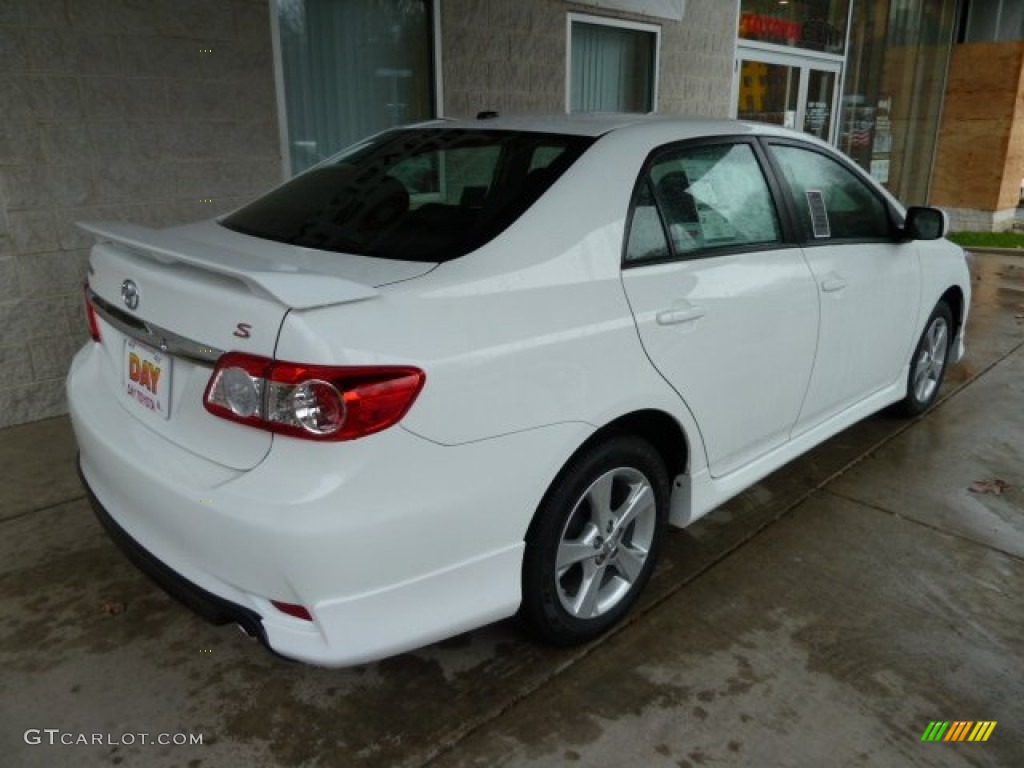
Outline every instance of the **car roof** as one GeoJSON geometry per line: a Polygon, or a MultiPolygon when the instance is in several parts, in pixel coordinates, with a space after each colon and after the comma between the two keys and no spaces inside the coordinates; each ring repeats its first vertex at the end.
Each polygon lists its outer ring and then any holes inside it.
{"type": "Polygon", "coordinates": [[[477,118],[459,119],[445,118],[424,123],[419,125],[478,130],[510,130],[599,137],[612,132],[626,132],[636,134],[655,133],[662,134],[667,129],[680,138],[745,134],[785,136],[807,139],[808,135],[773,125],[717,118],[655,114],[615,113],[588,112],[584,113],[561,113],[542,115],[494,115],[477,118]]]}

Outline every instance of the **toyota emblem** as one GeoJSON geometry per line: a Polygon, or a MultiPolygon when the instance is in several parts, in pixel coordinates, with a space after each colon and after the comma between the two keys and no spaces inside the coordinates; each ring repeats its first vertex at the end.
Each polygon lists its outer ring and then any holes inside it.
{"type": "Polygon", "coordinates": [[[123,281],[121,288],[121,295],[125,305],[130,309],[134,310],[138,307],[140,299],[140,292],[135,282],[129,278],[123,281]]]}

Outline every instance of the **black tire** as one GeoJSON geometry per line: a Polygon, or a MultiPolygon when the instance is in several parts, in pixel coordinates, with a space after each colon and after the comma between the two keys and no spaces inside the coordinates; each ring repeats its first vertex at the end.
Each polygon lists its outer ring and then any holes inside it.
{"type": "Polygon", "coordinates": [[[944,377],[952,344],[955,334],[952,313],[947,303],[941,300],[931,313],[910,361],[907,384],[907,392],[905,398],[896,405],[896,410],[902,415],[909,417],[917,416],[926,411],[935,401],[944,377]]]}
{"type": "Polygon", "coordinates": [[[586,642],[604,633],[626,614],[650,578],[658,556],[668,517],[670,486],[663,460],[648,442],[634,437],[617,437],[584,450],[565,467],[553,483],[537,511],[526,540],[522,578],[522,603],[519,614],[528,631],[542,641],[563,646],[586,642]],[[630,500],[635,517],[626,521],[630,500]],[[563,554],[563,568],[557,567],[560,548],[563,554]],[[607,498],[609,503],[603,505],[594,500],[607,498]]]}

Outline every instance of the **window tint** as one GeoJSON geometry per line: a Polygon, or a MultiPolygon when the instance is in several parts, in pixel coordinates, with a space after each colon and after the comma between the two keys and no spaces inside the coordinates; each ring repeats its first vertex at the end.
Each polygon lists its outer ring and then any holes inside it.
{"type": "Polygon", "coordinates": [[[525,211],[593,142],[593,138],[524,132],[434,128],[402,130],[381,135],[301,175],[222,220],[223,226],[252,236],[329,251],[406,260],[434,262],[455,258],[477,248],[500,233],[525,211]]]}
{"type": "Polygon", "coordinates": [[[564,145],[538,145],[534,151],[531,160],[529,170],[531,171],[547,167],[552,164],[565,149],[564,145]]]}
{"type": "Polygon", "coordinates": [[[839,239],[868,239],[887,238],[891,236],[891,225],[887,207],[881,198],[861,179],[834,159],[813,151],[791,146],[771,146],[771,148],[792,193],[804,239],[808,241],[830,238],[839,239]]]}
{"type": "Polygon", "coordinates": [[[668,258],[670,252],[665,233],[649,182],[645,179],[638,190],[630,227],[625,259],[626,262],[633,262],[668,258]]]}
{"type": "Polygon", "coordinates": [[[414,210],[428,203],[465,204],[469,207],[479,207],[489,191],[499,159],[500,145],[483,145],[459,147],[418,154],[398,163],[388,171],[387,175],[399,179],[406,187],[410,194],[410,209],[414,210]]]}
{"type": "Polygon", "coordinates": [[[781,239],[778,221],[768,186],[751,147],[745,143],[694,147],[671,152],[655,162],[650,171],[650,181],[655,197],[667,224],[672,244],[677,254],[684,254],[707,248],[737,246],[777,242],[781,239]]]}

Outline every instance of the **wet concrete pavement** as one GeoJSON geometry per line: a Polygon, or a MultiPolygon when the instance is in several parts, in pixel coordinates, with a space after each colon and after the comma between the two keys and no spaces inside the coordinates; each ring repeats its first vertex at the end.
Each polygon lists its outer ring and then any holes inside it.
{"type": "Polygon", "coordinates": [[[616,634],[583,649],[557,650],[531,645],[509,621],[397,658],[348,670],[322,670],[278,660],[233,630],[206,625],[151,586],[107,541],[81,495],[74,469],[74,447],[65,418],[0,431],[0,766],[291,766],[295,765],[436,766],[495,765],[1024,766],[1024,321],[1024,258],[979,255],[967,360],[950,371],[939,408],[910,423],[882,414],[859,424],[791,464],[685,531],[671,530],[663,561],[638,610],[616,634]],[[126,734],[202,734],[203,745],[75,745],[25,744],[27,728],[127,741],[126,734]],[[987,743],[920,743],[930,720],[997,720],[987,743]],[[971,483],[990,478],[1011,484],[1001,495],[971,493],[971,483]]]}

